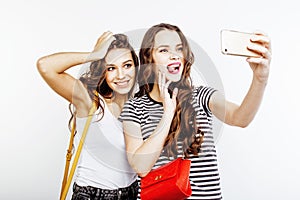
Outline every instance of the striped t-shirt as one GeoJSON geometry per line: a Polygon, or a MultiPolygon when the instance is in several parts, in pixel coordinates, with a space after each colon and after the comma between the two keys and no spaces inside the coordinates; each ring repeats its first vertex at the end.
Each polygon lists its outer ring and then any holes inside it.
{"type": "MultiPolygon", "coordinates": [[[[208,103],[211,96],[215,90],[209,87],[201,86],[193,90],[193,106],[197,114],[196,122],[204,134],[204,140],[201,146],[200,151],[197,156],[191,154],[189,159],[191,160],[190,179],[192,194],[188,199],[203,200],[222,199],[221,193],[219,172],[218,171],[217,158],[213,136],[212,129],[212,114],[209,108],[208,103]]],[[[139,124],[143,139],[146,140],[153,132],[157,126],[163,114],[163,107],[162,103],[155,101],[148,94],[141,97],[130,99],[124,106],[120,118],[121,121],[131,121],[139,124]]],[[[169,162],[171,160],[162,153],[152,169],[154,169],[169,162]]],[[[178,157],[182,157],[182,141],[178,140],[177,144],[178,148],[178,157]]]]}

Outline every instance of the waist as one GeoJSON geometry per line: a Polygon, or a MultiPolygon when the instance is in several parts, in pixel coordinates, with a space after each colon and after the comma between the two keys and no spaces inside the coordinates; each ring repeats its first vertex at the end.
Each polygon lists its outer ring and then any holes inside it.
{"type": "Polygon", "coordinates": [[[129,197],[134,197],[137,195],[138,189],[138,182],[137,180],[130,185],[131,186],[115,189],[112,190],[108,189],[104,189],[91,186],[81,186],[79,185],[75,182],[73,186],[73,192],[74,194],[83,193],[89,195],[90,197],[95,196],[94,198],[97,197],[102,197],[99,199],[105,198],[109,198],[107,197],[113,198],[111,197],[116,197],[119,199],[123,199],[129,197]]]}
{"type": "Polygon", "coordinates": [[[92,186],[98,188],[111,189],[122,188],[127,186],[134,182],[137,176],[135,172],[131,169],[121,169],[123,170],[113,168],[113,166],[108,165],[92,159],[87,159],[87,156],[83,156],[79,162],[76,174],[76,181],[79,185],[86,186],[92,186]]]}

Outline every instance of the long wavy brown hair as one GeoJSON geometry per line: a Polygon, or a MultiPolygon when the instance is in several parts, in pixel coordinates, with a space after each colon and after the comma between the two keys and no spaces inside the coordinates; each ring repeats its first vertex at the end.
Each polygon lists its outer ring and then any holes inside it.
{"type": "MultiPolygon", "coordinates": [[[[113,34],[115,39],[110,45],[105,56],[101,59],[96,61],[91,62],[88,70],[79,77],[79,79],[83,84],[86,88],[90,97],[95,101],[98,109],[101,108],[98,114],[102,114],[101,115],[100,119],[102,119],[104,112],[104,106],[103,108],[104,103],[102,99],[100,98],[98,94],[107,99],[114,97],[114,92],[109,86],[106,81],[105,77],[106,73],[106,69],[105,65],[106,65],[105,59],[109,51],[113,49],[117,49],[122,48],[130,50],[132,58],[134,63],[135,69],[135,73],[138,74],[139,62],[138,56],[136,55],[135,51],[131,45],[130,46],[129,40],[127,36],[123,34],[113,34]]],[[[71,127],[70,125],[75,116],[76,111],[72,111],[70,104],[69,109],[72,115],[69,121],[69,127],[71,127]]],[[[134,86],[133,86],[128,94],[128,98],[133,95],[134,86]]]]}
{"type": "Polygon", "coordinates": [[[155,81],[156,74],[154,70],[154,60],[152,54],[154,47],[155,37],[158,32],[165,30],[176,31],[180,38],[183,46],[184,68],[181,79],[175,83],[171,83],[169,87],[169,94],[176,87],[178,88],[177,103],[175,112],[169,132],[164,145],[168,156],[177,157],[178,152],[177,145],[178,138],[183,142],[183,148],[185,156],[189,158],[189,154],[197,155],[199,151],[204,135],[200,130],[196,124],[196,113],[192,103],[193,100],[192,95],[192,89],[193,91],[191,76],[190,78],[191,67],[194,62],[194,56],[186,38],[180,29],[176,26],[170,24],[162,23],[153,26],[149,29],[147,31],[144,36],[139,53],[140,63],[141,65],[139,75],[138,74],[139,92],[134,96],[140,97],[151,92],[155,81]]]}

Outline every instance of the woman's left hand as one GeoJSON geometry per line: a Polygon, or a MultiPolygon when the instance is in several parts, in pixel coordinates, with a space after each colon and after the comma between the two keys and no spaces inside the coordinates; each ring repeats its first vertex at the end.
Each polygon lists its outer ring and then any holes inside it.
{"type": "Polygon", "coordinates": [[[257,80],[261,82],[266,83],[268,79],[270,67],[271,57],[271,43],[270,38],[266,35],[262,33],[258,32],[256,32],[251,39],[252,43],[247,47],[251,50],[261,55],[261,57],[251,57],[247,58],[247,61],[253,71],[254,75],[257,80]]]}

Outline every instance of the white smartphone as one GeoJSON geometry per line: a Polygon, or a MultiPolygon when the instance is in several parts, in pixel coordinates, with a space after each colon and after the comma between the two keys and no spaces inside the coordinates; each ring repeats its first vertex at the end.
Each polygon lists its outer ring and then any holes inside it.
{"type": "Polygon", "coordinates": [[[232,30],[224,29],[222,30],[221,31],[221,52],[226,55],[244,56],[247,57],[261,57],[261,55],[255,52],[248,49],[247,47],[251,42],[250,40],[252,33],[249,33],[232,30]]]}

